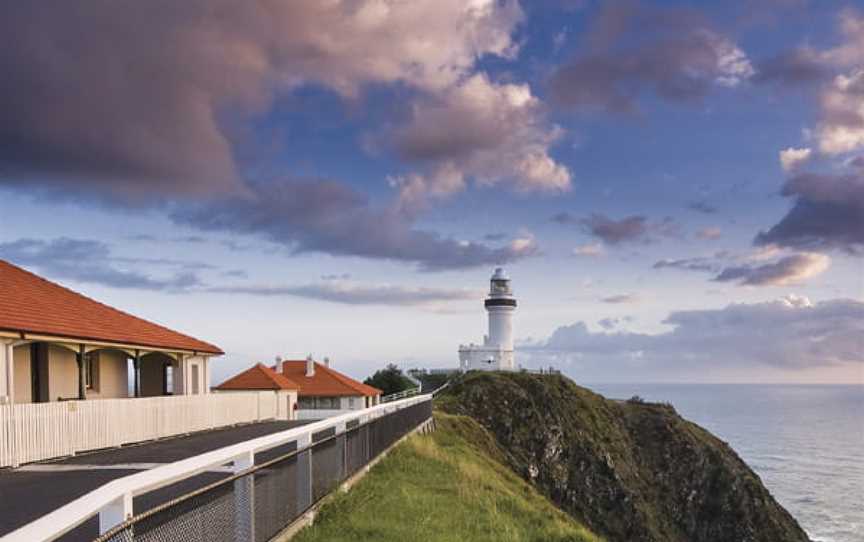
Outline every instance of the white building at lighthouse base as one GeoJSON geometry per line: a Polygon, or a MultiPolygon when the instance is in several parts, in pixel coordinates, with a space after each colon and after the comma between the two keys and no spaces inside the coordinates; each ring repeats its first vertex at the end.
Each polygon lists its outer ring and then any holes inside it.
{"type": "Polygon", "coordinates": [[[460,345],[459,350],[460,371],[481,370],[515,370],[514,354],[513,350],[506,350],[500,346],[490,345],[478,345],[473,343],[466,345],[460,345]]]}

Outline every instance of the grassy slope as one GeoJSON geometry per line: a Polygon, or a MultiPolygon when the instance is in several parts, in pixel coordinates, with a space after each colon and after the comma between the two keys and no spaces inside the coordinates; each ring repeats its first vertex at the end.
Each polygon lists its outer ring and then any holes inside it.
{"type": "Polygon", "coordinates": [[[369,540],[403,542],[410,540],[449,541],[601,541],[577,522],[558,509],[504,465],[499,449],[490,435],[471,418],[436,413],[437,430],[429,435],[414,435],[396,448],[347,493],[337,495],[322,507],[314,525],[305,529],[295,538],[295,542],[369,540]]]}

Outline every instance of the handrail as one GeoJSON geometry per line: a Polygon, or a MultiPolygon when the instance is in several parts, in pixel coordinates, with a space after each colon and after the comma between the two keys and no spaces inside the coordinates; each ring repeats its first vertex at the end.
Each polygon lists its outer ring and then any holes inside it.
{"type": "Polygon", "coordinates": [[[417,387],[408,389],[385,396],[381,397],[380,402],[382,404],[405,398],[414,396],[420,394],[422,386],[417,387]]]}
{"type": "Polygon", "coordinates": [[[235,468],[244,469],[254,464],[254,454],[296,440],[298,448],[310,443],[313,434],[334,427],[336,435],[345,432],[347,423],[356,419],[362,423],[431,399],[432,395],[421,395],[399,401],[382,404],[246,441],[111,481],[28,524],[21,527],[1,538],[2,542],[30,542],[54,540],[98,513],[100,517],[100,532],[133,516],[132,503],[133,497],[199,474],[213,467],[233,463],[235,468]]]}

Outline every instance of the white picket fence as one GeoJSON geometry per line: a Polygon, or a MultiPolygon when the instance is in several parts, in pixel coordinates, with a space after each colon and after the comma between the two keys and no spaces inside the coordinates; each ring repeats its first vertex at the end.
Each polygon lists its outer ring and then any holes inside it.
{"type": "Polygon", "coordinates": [[[0,405],[0,467],[17,466],[24,463],[72,455],[78,452],[105,448],[237,424],[277,418],[277,396],[271,392],[244,392],[242,393],[194,395],[166,397],[134,398],[0,405]]]}

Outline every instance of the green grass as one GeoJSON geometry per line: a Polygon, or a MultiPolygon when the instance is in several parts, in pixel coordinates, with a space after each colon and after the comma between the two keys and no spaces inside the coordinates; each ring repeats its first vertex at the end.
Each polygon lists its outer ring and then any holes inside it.
{"type": "Polygon", "coordinates": [[[366,540],[404,542],[416,540],[433,541],[534,541],[538,542],[573,541],[597,542],[601,540],[552,504],[503,464],[499,449],[490,435],[470,418],[435,412],[437,430],[428,435],[414,435],[393,450],[347,493],[338,493],[323,505],[313,525],[303,530],[293,539],[297,542],[329,542],[366,540]]]}

